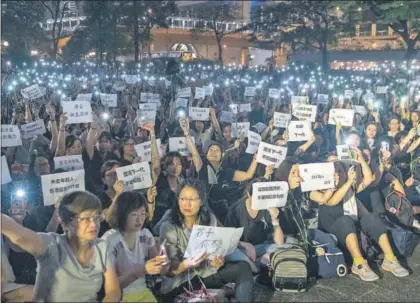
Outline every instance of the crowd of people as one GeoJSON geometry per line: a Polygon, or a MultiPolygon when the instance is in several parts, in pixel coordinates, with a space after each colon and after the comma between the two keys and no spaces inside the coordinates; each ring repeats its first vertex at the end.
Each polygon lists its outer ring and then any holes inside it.
{"type": "MultiPolygon", "coordinates": [[[[42,60],[10,69],[2,80],[2,142],[18,142],[2,146],[2,185],[1,194],[2,216],[2,297],[5,301],[144,302],[170,302],[189,289],[224,289],[225,295],[239,302],[253,302],[255,278],[270,262],[269,254],[286,243],[305,243],[303,228],[317,228],[334,236],[339,246],[350,255],[347,266],[363,281],[379,280],[360,244],[360,231],[377,244],[383,254],[381,269],[401,278],[409,275],[408,269],[400,263],[383,219],[392,213],[386,203],[389,193],[396,192],[409,202],[412,216],[420,215],[420,80],[419,65],[412,61],[408,65],[391,62],[366,71],[334,71],[326,76],[318,67],[294,63],[279,70],[261,70],[235,65],[222,67],[208,63],[172,64],[174,71],[168,70],[164,61],[150,61],[128,66],[100,66],[84,61],[68,66],[42,60]],[[208,257],[205,252],[190,258],[184,258],[193,226],[198,225],[243,228],[243,233],[236,249],[232,254],[208,257]],[[254,183],[282,181],[289,185],[286,206],[256,210],[252,207],[254,183]],[[334,163],[334,186],[304,190],[301,185],[305,181],[299,167],[311,163],[334,163]],[[260,135],[260,142],[286,148],[287,152],[281,160],[261,163],[258,147],[252,150],[250,132],[260,135]],[[127,180],[128,173],[121,177],[120,169],[145,164],[149,167],[151,183],[147,188],[137,189],[127,180]],[[69,184],[70,173],[82,169],[84,180],[77,185],[59,190],[46,186],[49,177],[60,173],[61,183],[69,184]],[[73,102],[89,102],[89,122],[74,123],[74,113],[63,111],[73,102]],[[310,121],[310,130],[301,141],[295,139],[289,126],[294,121],[310,121]],[[81,168],[57,167],[58,159],[73,159],[82,158],[81,168]],[[352,110],[350,125],[339,117],[330,118],[337,109],[352,110]],[[314,105],[315,111],[308,117],[296,115],[296,108],[302,105],[314,105]],[[25,126],[40,122],[46,128],[32,136],[25,126]],[[306,226],[300,227],[291,206],[295,202],[306,226]],[[341,146],[348,147],[350,158],[342,157],[341,146]],[[290,118],[280,128],[279,113],[290,118]],[[140,153],[144,143],[149,143],[148,153],[140,153]],[[12,131],[11,126],[18,126],[21,136],[12,131]],[[175,137],[179,144],[170,143],[175,137]],[[57,199],[50,203],[51,194],[57,199]]],[[[419,232],[420,224],[413,219],[405,229],[419,232]]]]}

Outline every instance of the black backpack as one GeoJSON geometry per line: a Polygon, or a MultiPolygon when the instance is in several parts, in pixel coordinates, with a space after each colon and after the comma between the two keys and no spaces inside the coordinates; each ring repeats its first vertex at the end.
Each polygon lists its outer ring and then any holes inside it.
{"type": "Polygon", "coordinates": [[[385,206],[387,213],[387,215],[391,222],[398,225],[408,227],[413,227],[414,218],[413,209],[412,205],[408,199],[404,195],[399,192],[395,190],[391,190],[391,191],[386,197],[385,202],[385,206]]]}

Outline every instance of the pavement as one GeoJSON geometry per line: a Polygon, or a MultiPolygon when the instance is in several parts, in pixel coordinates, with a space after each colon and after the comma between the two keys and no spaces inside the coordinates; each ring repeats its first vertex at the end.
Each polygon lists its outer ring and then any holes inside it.
{"type": "Polygon", "coordinates": [[[365,282],[361,280],[355,275],[351,274],[341,278],[322,280],[318,280],[308,291],[301,293],[293,293],[277,292],[267,287],[256,283],[254,302],[259,302],[420,302],[420,244],[416,249],[412,257],[408,259],[406,267],[410,270],[410,276],[403,278],[397,278],[390,273],[373,267],[375,271],[380,277],[379,281],[371,282],[365,282]]]}

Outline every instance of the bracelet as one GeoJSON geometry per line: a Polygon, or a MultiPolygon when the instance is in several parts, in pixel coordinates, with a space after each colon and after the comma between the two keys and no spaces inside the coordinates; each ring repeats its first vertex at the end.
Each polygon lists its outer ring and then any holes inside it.
{"type": "Polygon", "coordinates": [[[279,221],[274,221],[276,222],[272,222],[272,224],[274,227],[279,226],[279,221]]]}

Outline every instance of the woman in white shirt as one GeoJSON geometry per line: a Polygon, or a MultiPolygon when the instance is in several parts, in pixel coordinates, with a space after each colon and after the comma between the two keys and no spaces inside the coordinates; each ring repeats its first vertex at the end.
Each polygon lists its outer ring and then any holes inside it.
{"type": "Polygon", "coordinates": [[[166,255],[158,256],[158,250],[156,247],[154,238],[149,230],[143,228],[147,222],[147,199],[139,192],[132,191],[120,194],[109,209],[107,215],[107,220],[112,229],[105,233],[102,238],[107,240],[114,258],[117,275],[119,279],[120,285],[123,290],[123,302],[157,302],[153,294],[146,286],[145,274],[154,275],[159,274],[169,268],[163,264],[169,264],[166,255]]]}

